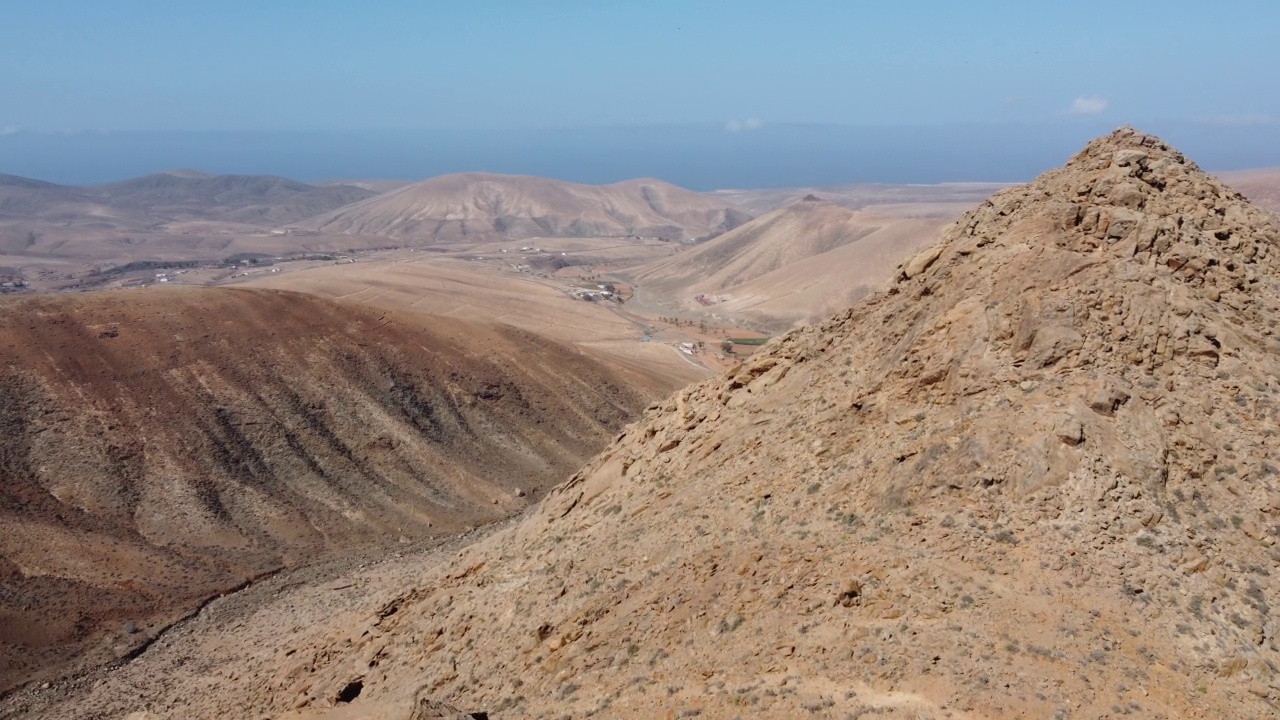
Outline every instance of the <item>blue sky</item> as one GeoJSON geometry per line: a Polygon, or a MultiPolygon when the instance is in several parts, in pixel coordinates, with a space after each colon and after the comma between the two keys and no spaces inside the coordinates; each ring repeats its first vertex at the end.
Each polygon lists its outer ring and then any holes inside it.
{"type": "MultiPolygon", "coordinates": [[[[805,127],[847,127],[848,144],[869,128],[918,127],[922,133],[972,143],[975,126],[1014,125],[1031,137],[1038,126],[1069,144],[1125,122],[1193,139],[1211,156],[1240,157],[1240,138],[1274,138],[1280,128],[1280,2],[1266,1],[1019,0],[882,2],[715,0],[396,2],[225,0],[213,3],[45,0],[5,4],[0,30],[0,172],[24,172],[69,181],[98,180],[126,143],[167,136],[171,155],[146,158],[162,167],[228,158],[272,157],[279,174],[427,174],[468,168],[465,153],[443,164],[447,149],[474,148],[475,163],[506,170],[496,150],[505,131],[529,139],[516,155],[555,157],[549,146],[580,154],[606,150],[645,157],[625,141],[630,129],[641,128],[650,148],[655,127],[686,135],[693,129],[755,138],[775,166],[805,127]],[[564,147],[567,129],[611,134],[606,144],[564,147]],[[278,150],[293,146],[292,153],[249,153],[250,135],[278,150]],[[369,152],[392,160],[419,157],[418,165],[370,162],[369,152]],[[335,152],[348,162],[317,167],[316,156],[335,152]],[[92,168],[73,175],[71,145],[92,168]],[[413,138],[401,154],[387,144],[396,138],[413,138]],[[307,152],[306,137],[330,143],[307,152]],[[77,133],[98,139],[54,142],[77,133]]],[[[1258,149],[1257,164],[1280,164],[1274,143],[1258,149]]],[[[508,163],[527,172],[540,166],[527,159],[508,163]]],[[[118,160],[119,174],[146,169],[118,160]]],[[[625,162],[603,175],[629,175],[625,162]]],[[[759,167],[751,182],[768,181],[759,167]]]]}

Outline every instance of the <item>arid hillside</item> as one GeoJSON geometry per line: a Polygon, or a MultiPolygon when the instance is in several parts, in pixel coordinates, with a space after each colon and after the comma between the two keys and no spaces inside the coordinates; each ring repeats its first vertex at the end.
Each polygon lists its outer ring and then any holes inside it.
{"type": "Polygon", "coordinates": [[[951,182],[949,183],[900,185],[884,184],[858,184],[789,188],[741,189],[712,191],[706,194],[714,198],[730,202],[756,215],[762,215],[792,204],[811,194],[851,209],[862,210],[882,216],[928,218],[952,220],[981,203],[994,193],[1009,186],[1009,183],[951,182]]]}
{"type": "Polygon", "coordinates": [[[652,397],[625,370],[604,366],[569,346],[515,328],[424,316],[396,317],[284,291],[211,289],[153,290],[28,297],[0,301],[0,679],[0,690],[128,653],[203,600],[265,573],[365,546],[454,533],[511,515],[577,468],[652,397]]]}
{"type": "Polygon", "coordinates": [[[65,219],[82,211],[81,206],[93,202],[90,198],[73,188],[24,177],[0,174],[0,218],[9,219],[17,217],[47,217],[53,219],[65,219]]]}
{"type": "Polygon", "coordinates": [[[905,257],[934,240],[944,221],[936,219],[911,219],[881,216],[852,210],[810,195],[788,206],[762,216],[705,243],[665,259],[631,269],[625,274],[650,295],[672,299],[691,309],[710,308],[708,312],[725,313],[785,327],[797,321],[814,322],[880,288],[890,280],[894,267],[905,257]]]}
{"type": "Polygon", "coordinates": [[[195,220],[208,220],[270,227],[300,220],[373,196],[375,192],[359,187],[342,185],[314,186],[280,177],[239,175],[208,175],[191,171],[171,171],[97,186],[66,186],[10,175],[0,175],[0,219],[8,222],[45,220],[78,225],[95,225],[100,229],[135,230],[155,230],[166,224],[195,220]]]}
{"type": "Polygon", "coordinates": [[[309,184],[321,187],[340,186],[351,186],[365,189],[377,194],[389,192],[410,185],[414,181],[406,180],[382,179],[340,179],[334,180],[314,182],[309,184]]]}
{"type": "Polygon", "coordinates": [[[1280,168],[1266,168],[1264,169],[1244,170],[1218,173],[1219,177],[1233,188],[1245,195],[1253,204],[1280,217],[1280,168]]]}
{"type": "MultiPolygon", "coordinates": [[[[657,405],[515,527],[401,575],[399,593],[382,586],[363,605],[307,606],[280,601],[140,658],[42,717],[243,715],[298,718],[408,718],[418,697],[511,718],[608,717],[1037,717],[1264,718],[1280,710],[1280,632],[1271,602],[1279,596],[1280,480],[1269,450],[1280,427],[1280,233],[1267,216],[1156,138],[1125,128],[1092,143],[1063,168],[997,195],[946,231],[937,245],[903,264],[892,288],[822,323],[778,338],[732,373],[696,385],[657,405]],[[261,644],[283,616],[307,621],[261,644]]],[[[361,578],[392,578],[391,564],[361,578]]]]}
{"type": "Polygon", "coordinates": [[[231,264],[240,256],[259,258],[325,253],[348,248],[385,245],[382,239],[328,238],[314,234],[291,238],[277,227],[373,196],[374,192],[359,187],[338,185],[319,187],[273,176],[212,175],[186,170],[177,170],[109,184],[94,186],[67,186],[0,174],[0,275],[23,281],[34,291],[97,288],[116,281],[138,282],[152,278],[154,269],[231,264]]]}
{"type": "Polygon", "coordinates": [[[601,186],[583,185],[544,178],[483,173],[465,173],[432,178],[309,220],[299,227],[322,232],[386,237],[415,244],[448,245],[482,242],[505,238],[561,237],[654,236],[675,240],[703,239],[724,232],[747,220],[749,216],[721,201],[656,180],[636,180],[601,186]]]}
{"type": "Polygon", "coordinates": [[[148,221],[127,209],[115,207],[89,195],[81,189],[10,175],[0,175],[0,255],[11,254],[15,255],[34,254],[49,250],[47,236],[53,227],[61,234],[99,232],[123,226],[144,227],[148,221]]]}
{"type": "Polygon", "coordinates": [[[190,220],[211,220],[269,226],[291,223],[376,195],[374,191],[351,185],[314,186],[281,177],[244,175],[206,175],[185,170],[150,175],[119,182],[82,188],[82,192],[111,206],[129,209],[152,218],[163,218],[171,222],[190,220]]]}

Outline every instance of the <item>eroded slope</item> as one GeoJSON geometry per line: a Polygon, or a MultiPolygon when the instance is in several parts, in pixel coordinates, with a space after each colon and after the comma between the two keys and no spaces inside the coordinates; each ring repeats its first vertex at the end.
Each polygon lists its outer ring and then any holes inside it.
{"type": "Polygon", "coordinates": [[[256,290],[153,290],[134,292],[33,297],[0,303],[0,613],[0,688],[125,652],[200,600],[274,569],[303,562],[333,550],[450,532],[498,519],[519,509],[592,455],[646,400],[625,378],[571,348],[513,328],[437,318],[404,321],[296,293],[256,290]]]}
{"type": "Polygon", "coordinates": [[[938,219],[912,219],[887,217],[856,211],[812,196],[755,219],[705,243],[671,257],[629,270],[629,274],[648,295],[673,298],[691,309],[703,309],[696,295],[713,304],[709,312],[747,318],[756,322],[787,327],[798,321],[815,322],[883,287],[891,279],[894,268],[904,258],[932,242],[945,222],[938,219]]]}

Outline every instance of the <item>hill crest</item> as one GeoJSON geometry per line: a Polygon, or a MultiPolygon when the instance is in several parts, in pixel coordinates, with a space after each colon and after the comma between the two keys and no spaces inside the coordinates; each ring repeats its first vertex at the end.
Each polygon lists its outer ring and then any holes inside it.
{"type": "Polygon", "coordinates": [[[159,173],[108,184],[92,186],[83,190],[101,202],[144,213],[177,219],[205,219],[254,224],[284,224],[304,219],[376,195],[372,191],[350,185],[315,186],[282,177],[266,175],[211,175],[194,171],[179,170],[159,173]]]}
{"type": "Polygon", "coordinates": [[[697,246],[660,261],[626,271],[648,292],[681,299],[693,307],[695,295],[714,297],[716,311],[725,311],[763,323],[790,326],[795,320],[816,321],[883,286],[891,277],[896,263],[933,239],[941,223],[935,220],[889,218],[854,210],[811,196],[768,213],[697,246]]]}
{"type": "Polygon", "coordinates": [[[299,293],[266,290],[157,288],[141,291],[31,296],[0,301],[0,609],[0,691],[80,665],[108,661],[128,651],[204,600],[257,576],[344,552],[465,530],[514,513],[598,449],[645,401],[625,376],[571,347],[506,326],[436,317],[402,317],[355,308],[299,293]]]}
{"type": "Polygon", "coordinates": [[[586,185],[539,177],[480,173],[462,173],[432,178],[309,220],[302,226],[325,232],[377,235],[437,244],[524,237],[580,237],[637,235],[689,240],[710,237],[745,220],[743,214],[721,202],[661,181],[632,180],[608,185],[586,185]]]}

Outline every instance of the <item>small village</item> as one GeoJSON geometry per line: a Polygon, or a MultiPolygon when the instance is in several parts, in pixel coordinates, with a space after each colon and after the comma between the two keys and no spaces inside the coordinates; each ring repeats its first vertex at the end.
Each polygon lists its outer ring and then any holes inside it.
{"type": "Polygon", "coordinates": [[[0,294],[4,294],[20,292],[28,288],[28,282],[21,276],[15,275],[0,275],[0,294]]]}

